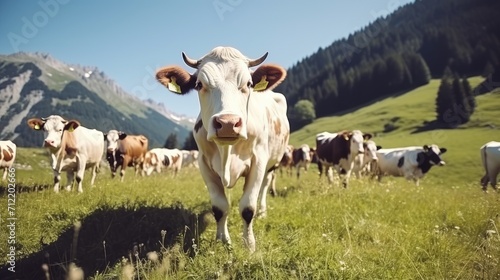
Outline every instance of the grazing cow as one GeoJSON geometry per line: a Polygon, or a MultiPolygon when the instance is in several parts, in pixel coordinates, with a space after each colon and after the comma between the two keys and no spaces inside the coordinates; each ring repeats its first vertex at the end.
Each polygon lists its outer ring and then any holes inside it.
{"type": "MultiPolygon", "coordinates": [[[[291,176],[293,171],[292,170],[294,165],[293,158],[293,153],[294,149],[293,145],[287,145],[286,149],[280,161],[279,165],[280,173],[283,174],[283,168],[285,169],[287,174],[291,176]]],[[[274,195],[275,193],[273,189],[271,193],[274,195]]]]}
{"type": "Polygon", "coordinates": [[[103,132],[97,130],[84,127],[76,120],[66,120],[57,115],[52,115],[46,118],[33,118],[28,120],[28,125],[33,129],[38,131],[43,130],[45,138],[43,144],[44,147],[48,149],[51,154],[52,163],[51,164],[54,174],[54,191],[59,192],[60,178],[61,171],[66,171],[68,184],[66,188],[69,192],[73,184],[75,170],[76,172],[76,181],[78,185],[78,193],[83,192],[82,183],[86,169],[92,169],[91,185],[94,185],[96,176],[102,157],[104,150],[103,132]]]}
{"type": "Polygon", "coordinates": [[[181,150],[183,156],[182,163],[182,167],[191,167],[198,168],[198,160],[199,152],[196,150],[181,150]]]}
{"type": "Polygon", "coordinates": [[[268,53],[256,60],[249,59],[236,49],[228,47],[217,47],[199,60],[190,59],[183,53],[184,62],[197,71],[192,75],[179,66],[164,67],[156,73],[156,79],[174,93],[184,94],[193,89],[197,90],[201,111],[195,124],[193,133],[199,149],[199,168],[210,195],[214,215],[217,222],[216,238],[230,244],[230,238],[227,226],[227,222],[230,206],[224,189],[234,187],[239,177],[245,177],[243,193],[239,203],[239,210],[243,221],[243,240],[252,253],[255,249],[255,240],[252,221],[257,214],[264,216],[266,212],[266,195],[268,187],[275,180],[274,171],[278,166],[289,140],[289,123],[286,116],[287,104],[284,95],[271,91],[286,77],[286,72],[282,67],[274,65],[262,65],[253,72],[249,69],[260,64],[266,59],[268,53]],[[257,208],[259,193],[261,197],[259,210],[257,208]]]}
{"type": "Polygon", "coordinates": [[[364,141],[372,138],[372,135],[367,133],[363,134],[360,130],[355,130],[351,131],[344,131],[337,133],[322,132],[316,135],[316,152],[317,156],[319,173],[321,178],[324,166],[327,173],[329,182],[333,183],[332,172],[329,171],[330,167],[334,167],[338,174],[345,174],[343,181],[343,186],[347,187],[351,172],[353,171],[356,156],[364,153],[364,141]]]}
{"type": "Polygon", "coordinates": [[[148,148],[148,139],[142,135],[128,135],[123,132],[115,130],[111,130],[105,134],[103,139],[107,141],[106,155],[112,174],[112,178],[115,177],[117,169],[120,168],[121,181],[123,182],[125,173],[125,169],[129,166],[134,166],[136,176],[140,169],[140,165],[148,148]]]}
{"type": "Polygon", "coordinates": [[[378,160],[377,155],[377,150],[381,149],[381,146],[377,145],[373,140],[369,140],[363,143],[364,150],[364,154],[359,154],[357,157],[356,155],[353,171],[357,178],[359,179],[363,173],[365,175],[371,173],[371,169],[378,160]]]}
{"type": "Polygon", "coordinates": [[[142,164],[142,169],[148,176],[152,174],[153,171],[156,171],[157,173],[161,173],[162,169],[165,168],[173,169],[175,177],[180,169],[181,169],[183,161],[183,152],[177,149],[158,148],[154,148],[149,151],[145,154],[144,160],[142,164]]]}
{"type": "Polygon", "coordinates": [[[416,185],[419,186],[419,179],[423,177],[430,170],[433,165],[444,166],[445,162],[439,157],[448,150],[445,148],[440,148],[436,145],[432,144],[432,145],[417,146],[397,148],[387,149],[381,149],[377,151],[378,162],[377,163],[377,167],[373,176],[378,176],[379,182],[384,174],[398,177],[404,176],[407,180],[413,179],[416,185]]]}
{"type": "Polygon", "coordinates": [[[15,160],[17,147],[16,144],[9,140],[4,140],[6,141],[0,141],[0,167],[4,170],[3,172],[2,181],[5,181],[7,179],[7,175],[8,171],[12,166],[15,160]]]}
{"type": "Polygon", "coordinates": [[[297,171],[297,178],[301,177],[300,176],[300,168],[304,168],[306,172],[307,172],[312,160],[313,155],[315,151],[308,146],[310,145],[304,144],[298,148],[293,150],[293,164],[297,171]]]}
{"type": "Polygon", "coordinates": [[[486,192],[488,183],[490,183],[494,190],[497,190],[496,184],[497,182],[497,177],[500,171],[500,142],[490,141],[484,145],[480,148],[481,156],[482,163],[485,170],[485,174],[481,180],[482,189],[486,192]]]}

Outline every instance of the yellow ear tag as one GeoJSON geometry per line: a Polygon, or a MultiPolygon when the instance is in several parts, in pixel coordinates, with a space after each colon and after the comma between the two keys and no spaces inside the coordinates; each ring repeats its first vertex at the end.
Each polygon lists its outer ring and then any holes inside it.
{"type": "Polygon", "coordinates": [[[176,79],[175,77],[171,77],[171,79],[169,80],[171,80],[168,84],[168,89],[173,92],[181,94],[181,90],[180,86],[176,83],[176,79]]]}
{"type": "Polygon", "coordinates": [[[40,130],[40,125],[36,124],[34,126],[35,131],[36,130],[40,130]]]}
{"type": "Polygon", "coordinates": [[[254,86],[253,90],[256,91],[262,91],[266,89],[268,85],[268,81],[266,79],[266,75],[264,75],[258,83],[254,86]]]}
{"type": "Polygon", "coordinates": [[[75,129],[72,124],[68,129],[69,132],[73,132],[75,129]]]}

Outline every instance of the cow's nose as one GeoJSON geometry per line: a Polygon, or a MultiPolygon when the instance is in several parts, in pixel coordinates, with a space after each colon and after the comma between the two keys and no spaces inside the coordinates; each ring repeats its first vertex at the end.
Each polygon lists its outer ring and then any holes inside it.
{"type": "Polygon", "coordinates": [[[112,148],[107,148],[107,152],[110,153],[114,152],[114,149],[112,148]]]}
{"type": "Polygon", "coordinates": [[[373,157],[372,162],[378,162],[378,158],[374,158],[373,157]]]}
{"type": "Polygon", "coordinates": [[[47,146],[53,146],[54,145],[54,141],[52,140],[45,139],[44,141],[44,145],[47,146]]]}
{"type": "Polygon", "coordinates": [[[239,135],[242,128],[242,120],[239,116],[231,114],[224,114],[218,116],[214,118],[214,122],[213,124],[216,131],[217,137],[225,138],[229,138],[236,137],[239,135]]]}

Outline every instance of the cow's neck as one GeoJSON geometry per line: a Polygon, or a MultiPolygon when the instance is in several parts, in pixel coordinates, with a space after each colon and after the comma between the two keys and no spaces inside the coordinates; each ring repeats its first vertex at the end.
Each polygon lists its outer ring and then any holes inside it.
{"type": "Polygon", "coordinates": [[[417,155],[418,169],[419,167],[424,175],[426,173],[431,169],[432,165],[430,162],[429,157],[423,152],[422,152],[417,155]]]}

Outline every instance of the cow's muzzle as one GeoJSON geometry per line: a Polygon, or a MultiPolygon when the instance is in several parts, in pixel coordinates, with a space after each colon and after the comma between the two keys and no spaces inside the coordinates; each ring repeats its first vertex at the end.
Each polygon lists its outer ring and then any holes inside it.
{"type": "Polygon", "coordinates": [[[239,139],[243,124],[242,118],[236,115],[232,114],[222,114],[214,117],[213,122],[213,126],[214,126],[217,138],[221,138],[221,140],[228,140],[232,139],[234,140],[239,139]]]}

